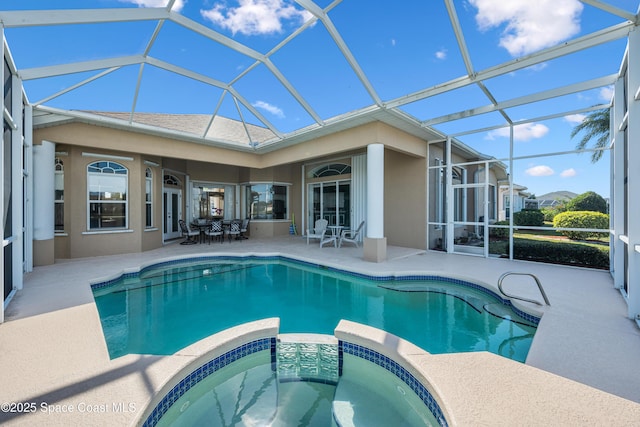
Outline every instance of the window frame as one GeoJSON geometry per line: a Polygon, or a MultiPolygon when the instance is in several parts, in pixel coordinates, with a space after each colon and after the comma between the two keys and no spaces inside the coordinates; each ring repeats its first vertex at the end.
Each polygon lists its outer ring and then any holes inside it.
{"type": "MultiPolygon", "coordinates": [[[[243,189],[245,193],[244,197],[245,207],[244,217],[256,221],[285,221],[289,220],[290,204],[290,188],[291,184],[274,182],[251,182],[243,185],[243,189]],[[256,216],[251,214],[251,207],[255,200],[253,200],[252,195],[254,193],[253,188],[259,186],[263,186],[267,187],[264,192],[257,191],[258,194],[265,194],[269,192],[274,195],[273,187],[282,187],[284,190],[284,197],[283,216],[280,218],[275,218],[273,211],[273,203],[276,199],[272,199],[269,205],[269,201],[265,200],[263,201],[266,203],[264,211],[265,211],[264,217],[261,215],[256,216]],[[270,205],[271,206],[271,215],[267,214],[270,205]]],[[[257,202],[261,202],[260,198],[257,202]]],[[[281,195],[283,193],[277,193],[281,195]]]]}
{"type": "Polygon", "coordinates": [[[154,227],[153,214],[153,172],[149,166],[145,170],[145,228],[149,229],[154,227]]]}
{"type": "MultiPolygon", "coordinates": [[[[87,230],[91,232],[104,232],[122,230],[127,230],[129,227],[129,208],[128,197],[129,175],[129,169],[120,163],[109,160],[98,160],[87,165],[87,193],[86,197],[87,203],[87,230]],[[124,180],[124,191],[122,199],[114,200],[102,200],[98,199],[94,200],[91,198],[92,178],[101,176],[121,176],[124,180]],[[102,226],[94,227],[91,226],[92,218],[91,211],[94,204],[107,205],[124,204],[123,218],[124,224],[120,226],[106,227],[102,226]],[[90,168],[101,169],[101,171],[92,171],[90,168]],[[110,169],[113,172],[105,172],[110,169]]],[[[98,215],[98,221],[101,222],[102,213],[98,215]]]]}

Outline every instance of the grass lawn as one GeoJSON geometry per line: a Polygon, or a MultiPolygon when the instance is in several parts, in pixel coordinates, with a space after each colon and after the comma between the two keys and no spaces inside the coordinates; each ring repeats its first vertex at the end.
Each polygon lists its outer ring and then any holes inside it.
{"type": "MultiPolygon", "coordinates": [[[[513,237],[514,245],[521,243],[525,243],[529,241],[546,242],[556,245],[579,246],[589,246],[597,248],[609,253],[609,236],[597,239],[583,240],[572,240],[558,232],[551,230],[514,230],[513,237]]],[[[509,240],[505,239],[492,239],[489,243],[489,253],[495,255],[507,255],[509,240]]]]}

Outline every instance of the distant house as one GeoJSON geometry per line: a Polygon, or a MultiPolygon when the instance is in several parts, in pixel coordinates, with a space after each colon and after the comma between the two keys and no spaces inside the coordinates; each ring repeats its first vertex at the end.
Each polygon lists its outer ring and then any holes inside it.
{"type": "Polygon", "coordinates": [[[513,183],[513,204],[511,201],[509,184],[505,182],[499,186],[499,210],[498,221],[505,221],[509,219],[512,212],[515,213],[527,208],[535,209],[536,207],[531,206],[530,202],[538,199],[530,199],[531,193],[527,192],[527,187],[513,183]]]}
{"type": "Polygon", "coordinates": [[[575,198],[578,194],[568,191],[555,191],[537,197],[539,208],[540,209],[552,207],[563,204],[575,198]]]}

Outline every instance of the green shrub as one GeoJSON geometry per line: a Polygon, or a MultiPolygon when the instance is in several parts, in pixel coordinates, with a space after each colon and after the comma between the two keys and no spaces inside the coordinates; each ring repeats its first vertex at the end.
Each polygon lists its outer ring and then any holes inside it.
{"type": "Polygon", "coordinates": [[[604,214],[608,213],[607,210],[607,203],[605,199],[593,191],[589,191],[584,193],[577,196],[573,199],[567,203],[567,211],[590,211],[599,212],[604,214]]]}
{"type": "Polygon", "coordinates": [[[598,247],[577,243],[564,243],[543,241],[527,240],[519,240],[514,240],[513,253],[515,259],[526,260],[558,264],[604,269],[609,269],[609,246],[598,247]]]}
{"type": "MultiPolygon", "coordinates": [[[[490,237],[499,238],[507,238],[509,235],[509,229],[507,228],[494,228],[490,226],[489,231],[489,233],[490,237]]],[[[498,221],[491,225],[500,225],[507,226],[509,225],[509,221],[498,221]]]]}
{"type": "Polygon", "coordinates": [[[552,207],[549,207],[541,209],[542,214],[543,213],[544,217],[544,221],[548,222],[552,222],[556,215],[560,213],[564,212],[567,210],[565,205],[564,204],[560,204],[552,207]]]}
{"type": "Polygon", "coordinates": [[[514,220],[514,225],[521,226],[543,226],[544,222],[544,214],[539,210],[531,210],[525,209],[515,213],[513,218],[514,220]]]}
{"type": "MultiPolygon", "coordinates": [[[[554,228],[591,228],[608,230],[609,226],[609,215],[598,212],[588,211],[568,211],[555,216],[553,223],[554,228]]],[[[585,240],[589,238],[597,238],[606,236],[609,232],[596,232],[574,231],[561,231],[562,234],[573,240],[585,240]]]]}

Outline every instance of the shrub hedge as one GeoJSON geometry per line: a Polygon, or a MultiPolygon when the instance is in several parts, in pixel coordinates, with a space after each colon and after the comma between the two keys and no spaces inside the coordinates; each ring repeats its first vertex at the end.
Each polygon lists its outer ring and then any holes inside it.
{"type": "Polygon", "coordinates": [[[544,222],[544,214],[539,210],[528,209],[524,209],[514,214],[514,225],[521,226],[543,226],[544,222]]]}
{"type": "MultiPolygon", "coordinates": [[[[553,222],[554,228],[591,228],[608,230],[609,226],[609,215],[598,212],[588,211],[568,211],[556,215],[553,222]]],[[[597,238],[606,236],[609,232],[595,232],[573,231],[561,231],[562,234],[573,240],[585,240],[589,238],[597,238]]]]}
{"type": "Polygon", "coordinates": [[[609,250],[608,246],[598,247],[576,243],[563,243],[529,240],[514,240],[514,244],[513,249],[514,259],[527,260],[550,263],[602,269],[609,269],[609,250]]]}
{"type": "MultiPolygon", "coordinates": [[[[496,228],[490,227],[489,229],[489,233],[490,237],[499,238],[507,238],[509,235],[509,229],[507,228],[496,228]]],[[[504,221],[498,221],[491,225],[499,225],[506,226],[510,225],[508,220],[504,221]]]]}
{"type": "Polygon", "coordinates": [[[564,212],[567,210],[565,205],[561,204],[562,205],[557,205],[552,207],[542,208],[541,211],[543,213],[544,217],[544,221],[551,222],[552,222],[556,215],[560,213],[564,212]]]}
{"type": "Polygon", "coordinates": [[[588,191],[575,197],[575,198],[568,202],[567,207],[567,211],[591,211],[600,212],[606,214],[608,206],[606,201],[603,197],[592,191],[588,191]]]}

